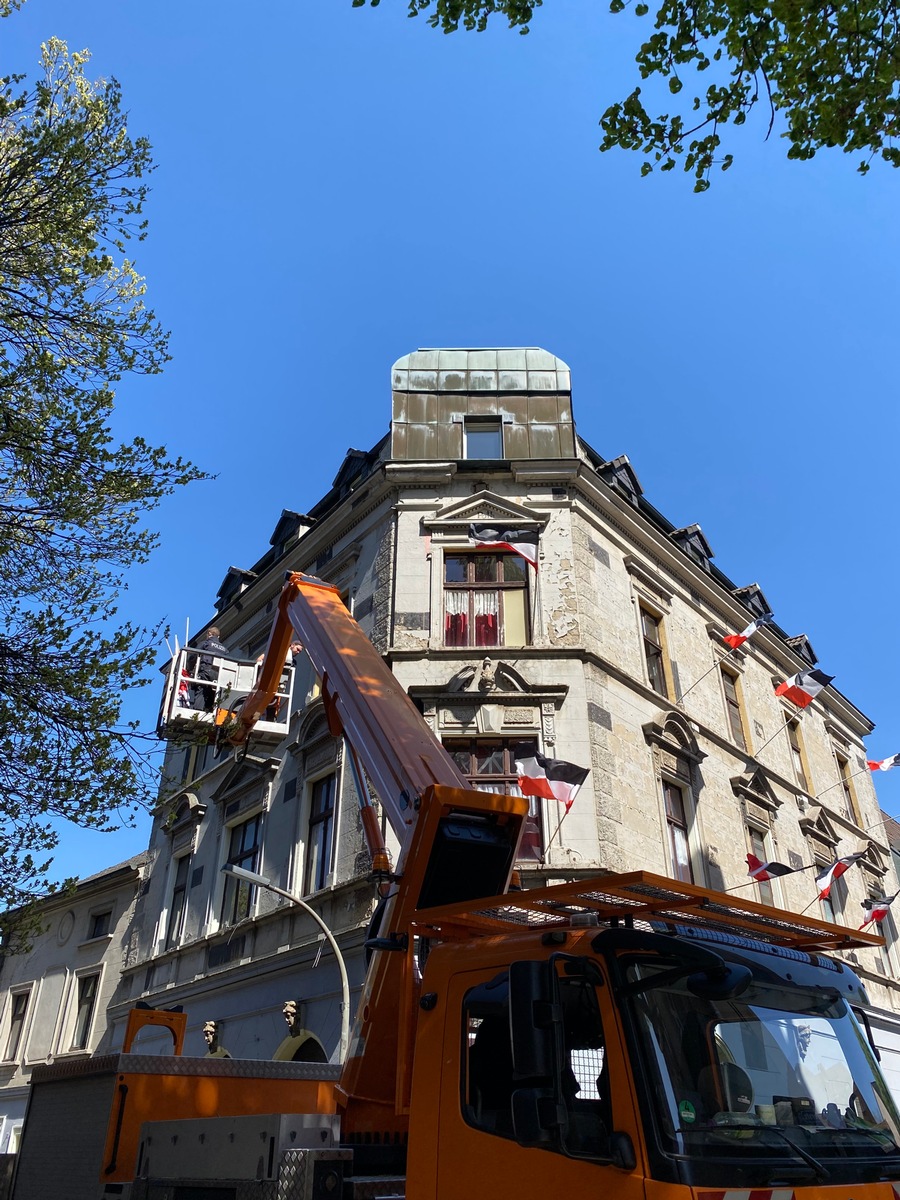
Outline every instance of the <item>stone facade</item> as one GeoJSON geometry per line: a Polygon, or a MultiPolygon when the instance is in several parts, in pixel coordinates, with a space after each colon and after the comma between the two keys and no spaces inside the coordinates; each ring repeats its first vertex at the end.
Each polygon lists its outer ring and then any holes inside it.
{"type": "MultiPolygon", "coordinates": [[[[252,661],[263,647],[286,569],[316,574],[334,585],[434,731],[478,784],[497,791],[514,784],[513,749],[525,741],[545,755],[590,767],[590,774],[569,814],[556,803],[536,802],[522,865],[524,883],[564,881],[598,871],[643,869],[765,899],[793,911],[816,910],[856,928],[863,898],[886,891],[895,876],[862,743],[872,724],[851,702],[830,686],[803,712],[774,695],[775,684],[816,663],[809,641],[770,624],[734,653],[721,640],[769,608],[758,585],[737,586],[718,571],[699,525],[676,530],[645,498],[628,459],[604,460],[575,434],[569,368],[546,350],[417,350],[392,368],[391,430],[371,451],[350,451],[328,493],[306,515],[284,510],[265,554],[249,570],[230,568],[217,597],[215,623],[234,656],[252,661]],[[537,534],[537,570],[497,550],[477,549],[468,531],[482,522],[537,534]],[[815,869],[858,850],[865,856],[834,888],[828,909],[816,900],[815,869]],[[746,876],[749,851],[799,868],[761,892],[746,876]]],[[[311,918],[267,891],[243,892],[220,869],[229,861],[250,868],[311,903],[343,944],[355,1004],[365,971],[363,941],[374,904],[353,782],[342,746],[329,735],[316,681],[301,659],[296,665],[287,733],[257,732],[244,752],[217,755],[199,734],[171,741],[151,839],[149,881],[134,909],[124,967],[109,1009],[111,1047],[120,1045],[128,1010],[137,1000],[163,1007],[182,1005],[189,1014],[187,1053],[203,1054],[202,1023],[219,1021],[221,1043],[235,1056],[271,1058],[284,1037],[283,1001],[301,1000],[303,1022],[334,1056],[340,1032],[340,983],[336,964],[311,918]]],[[[850,955],[888,1027],[900,1005],[900,962],[888,918],[888,949],[850,955]]]]}
{"type": "MultiPolygon", "coordinates": [[[[24,1117],[31,1071],[36,1064],[82,1057],[107,1049],[107,1007],[117,987],[122,967],[128,960],[135,904],[146,873],[148,855],[144,854],[81,881],[73,891],[49,898],[38,905],[39,931],[31,937],[29,950],[3,956],[0,971],[0,1154],[15,1152],[24,1117]]],[[[4,926],[7,933],[13,924],[8,919],[4,926]]]]}

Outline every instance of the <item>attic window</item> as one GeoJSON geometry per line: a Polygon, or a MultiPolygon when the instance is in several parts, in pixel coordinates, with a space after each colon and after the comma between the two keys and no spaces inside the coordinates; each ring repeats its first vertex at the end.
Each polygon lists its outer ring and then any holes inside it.
{"type": "Polygon", "coordinates": [[[802,634],[797,636],[785,639],[787,643],[804,662],[811,666],[815,666],[818,661],[817,657],[806,634],[802,634]]]}
{"type": "Polygon", "coordinates": [[[631,504],[637,507],[642,489],[635,473],[626,456],[621,457],[602,466],[599,472],[602,478],[631,504]]]}
{"type": "Polygon", "coordinates": [[[771,607],[758,585],[754,583],[745,587],[734,589],[732,593],[734,597],[748,609],[755,618],[771,612],[771,607]]]}
{"type": "Polygon", "coordinates": [[[671,536],[690,559],[706,571],[710,571],[710,560],[714,555],[699,526],[695,525],[690,527],[674,530],[671,536]]]}
{"type": "Polygon", "coordinates": [[[503,447],[502,428],[499,420],[484,421],[466,418],[464,422],[465,441],[464,448],[466,459],[489,460],[498,460],[503,458],[503,447]]]}

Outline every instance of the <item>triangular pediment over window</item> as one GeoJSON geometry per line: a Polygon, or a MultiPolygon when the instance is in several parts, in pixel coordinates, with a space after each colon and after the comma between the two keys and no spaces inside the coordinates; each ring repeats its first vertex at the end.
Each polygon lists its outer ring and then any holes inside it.
{"type": "Polygon", "coordinates": [[[210,797],[216,802],[228,803],[253,787],[265,787],[277,771],[280,764],[279,759],[267,758],[247,754],[240,761],[235,763],[210,797]]]}
{"type": "Polygon", "coordinates": [[[824,809],[815,804],[811,804],[799,822],[801,830],[808,841],[814,854],[818,851],[819,855],[828,858],[833,858],[843,835],[826,813],[824,809]]]}
{"type": "Polygon", "coordinates": [[[290,510],[284,509],[270,538],[270,545],[282,551],[289,541],[296,539],[309,529],[315,522],[313,518],[290,510]]]}
{"type": "Polygon", "coordinates": [[[513,501],[499,496],[488,490],[483,490],[463,500],[451,503],[441,508],[432,517],[423,519],[423,526],[434,535],[466,536],[469,523],[487,522],[541,530],[546,523],[547,517],[513,501]]]}
{"type": "Polygon", "coordinates": [[[758,768],[754,771],[750,771],[735,777],[730,780],[733,792],[749,806],[758,806],[774,816],[782,802],[770,784],[763,768],[758,768]]]}
{"type": "Polygon", "coordinates": [[[256,573],[252,571],[230,566],[218,590],[214,607],[220,612],[227,608],[231,601],[257,579],[256,573]]]}

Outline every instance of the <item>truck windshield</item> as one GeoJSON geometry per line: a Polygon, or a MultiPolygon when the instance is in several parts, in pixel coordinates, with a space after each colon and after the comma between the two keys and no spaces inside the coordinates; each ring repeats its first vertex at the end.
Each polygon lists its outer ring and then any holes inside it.
{"type": "MultiPolygon", "coordinates": [[[[712,999],[692,994],[684,978],[640,991],[630,1001],[649,1078],[649,1098],[663,1150],[688,1158],[775,1159],[789,1162],[793,1172],[818,1174],[820,1181],[879,1177],[897,1168],[900,1151],[900,1115],[882,1077],[866,1037],[843,999],[835,992],[753,982],[737,999],[712,999]],[[861,1160],[871,1161],[870,1169],[859,1172],[861,1160]],[[846,1175],[849,1161],[857,1163],[851,1176],[846,1175]]],[[[629,980],[643,980],[659,971],[658,964],[634,962],[626,969],[629,980]]]]}

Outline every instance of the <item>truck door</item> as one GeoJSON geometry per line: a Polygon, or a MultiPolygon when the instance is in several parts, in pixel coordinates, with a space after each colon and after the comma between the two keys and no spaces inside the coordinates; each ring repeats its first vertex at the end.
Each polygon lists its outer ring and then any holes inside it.
{"type": "Polygon", "coordinates": [[[565,1110],[560,1133],[548,1146],[522,1145],[522,1132],[514,1118],[513,1094],[529,1082],[517,1078],[513,1069],[508,996],[508,973],[471,972],[453,977],[447,1003],[437,1145],[437,1200],[471,1200],[471,1196],[515,1196],[517,1200],[544,1200],[553,1195],[585,1196],[610,1193],[618,1200],[644,1200],[643,1171],[640,1162],[624,1167],[611,1165],[613,1131],[628,1134],[624,1142],[640,1156],[635,1110],[614,1018],[603,989],[583,978],[559,979],[564,1027],[559,1089],[565,1110]]]}

